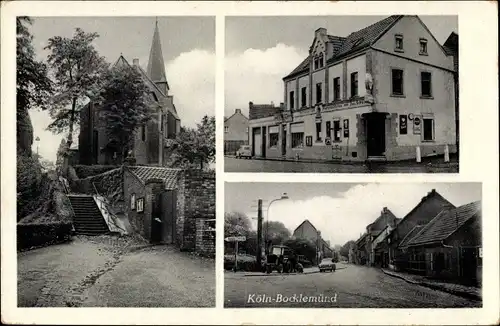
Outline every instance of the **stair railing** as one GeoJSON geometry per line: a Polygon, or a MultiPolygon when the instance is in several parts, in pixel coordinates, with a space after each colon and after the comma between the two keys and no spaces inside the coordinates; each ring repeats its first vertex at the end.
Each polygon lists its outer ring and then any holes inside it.
{"type": "Polygon", "coordinates": [[[110,217],[109,222],[113,224],[113,226],[126,232],[127,231],[115,223],[115,219],[119,218],[107,208],[108,204],[107,199],[103,196],[101,196],[96,187],[94,182],[92,182],[93,187],[96,194],[95,198],[99,208],[101,211],[107,213],[110,217]]]}

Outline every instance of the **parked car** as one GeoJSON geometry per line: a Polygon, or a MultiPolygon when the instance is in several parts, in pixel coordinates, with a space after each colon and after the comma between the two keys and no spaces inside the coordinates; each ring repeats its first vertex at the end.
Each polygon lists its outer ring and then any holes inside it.
{"type": "Polygon", "coordinates": [[[238,150],[236,153],[236,157],[238,158],[247,157],[245,158],[250,158],[252,157],[251,153],[251,149],[249,145],[242,145],[238,150]]]}
{"type": "Polygon", "coordinates": [[[318,266],[321,273],[322,272],[327,272],[325,271],[335,272],[336,268],[336,264],[332,261],[335,259],[329,258],[325,258],[324,257],[318,266]]]}

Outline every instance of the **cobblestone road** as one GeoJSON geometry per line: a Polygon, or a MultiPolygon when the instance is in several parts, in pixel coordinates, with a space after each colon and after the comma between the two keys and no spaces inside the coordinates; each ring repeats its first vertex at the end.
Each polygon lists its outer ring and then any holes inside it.
{"type": "Polygon", "coordinates": [[[425,162],[418,164],[414,162],[398,163],[390,163],[352,164],[305,162],[261,160],[238,159],[231,157],[225,157],[224,162],[224,166],[225,172],[295,172],[318,173],[458,173],[459,170],[457,162],[446,163],[437,161],[425,162]]]}
{"type": "Polygon", "coordinates": [[[466,299],[446,293],[407,283],[403,280],[387,275],[378,269],[353,265],[338,266],[344,268],[332,273],[319,273],[304,275],[284,275],[272,274],[268,276],[245,276],[239,273],[225,272],[225,296],[224,307],[315,307],[332,308],[336,307],[345,308],[433,308],[456,307],[481,307],[481,302],[466,299]]]}
{"type": "Polygon", "coordinates": [[[194,307],[215,305],[215,260],[191,256],[186,253],[182,253],[171,247],[164,246],[148,247],[134,245],[127,240],[106,236],[100,237],[75,237],[71,243],[56,245],[24,252],[18,254],[18,307],[72,307],[85,306],[104,307],[108,306],[119,307],[131,306],[136,307],[194,307]]]}

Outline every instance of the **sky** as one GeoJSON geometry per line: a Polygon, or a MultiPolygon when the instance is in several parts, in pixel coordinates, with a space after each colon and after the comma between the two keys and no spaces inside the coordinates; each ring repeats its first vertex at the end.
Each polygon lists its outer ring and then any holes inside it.
{"type": "Polygon", "coordinates": [[[244,213],[251,218],[256,229],[257,203],[259,198],[263,200],[263,218],[272,221],[281,221],[292,233],[306,218],[320,231],[323,238],[330,241],[332,245],[342,245],[351,240],[357,240],[364,231],[367,225],[371,223],[379,216],[382,209],[386,207],[394,213],[398,218],[402,218],[414,208],[427,193],[434,189],[445,198],[456,206],[462,205],[481,199],[481,183],[360,183],[356,184],[350,183],[225,183],[225,213],[232,212],[244,213]],[[272,200],[281,197],[283,193],[287,193],[289,199],[276,201],[269,205],[272,200]]]}
{"type": "MultiPolygon", "coordinates": [[[[284,100],[282,78],[294,69],[308,54],[308,50],[314,38],[314,31],[321,27],[326,28],[329,35],[345,36],[387,17],[385,16],[292,16],[284,17],[266,16],[264,17],[226,17],[225,46],[225,116],[230,116],[238,107],[248,117],[248,105],[250,101],[261,104],[273,102],[277,105],[284,100]]],[[[443,43],[452,31],[458,32],[458,16],[419,16],[424,23],[434,35],[438,42],[443,43]]]]}
{"type": "MultiPolygon", "coordinates": [[[[192,127],[206,114],[215,115],[215,21],[214,17],[158,17],[162,49],[166,68],[166,73],[170,88],[170,95],[174,95],[174,103],[181,120],[182,125],[192,127]]],[[[155,17],[34,17],[34,22],[30,29],[34,37],[33,43],[38,60],[46,60],[48,52],[43,49],[47,44],[48,39],[55,36],[72,37],[75,28],[80,27],[86,32],[97,32],[100,36],[94,43],[97,50],[110,63],[114,63],[122,53],[131,65],[134,58],[138,58],[141,66],[146,70],[155,24],[155,17]]],[[[47,112],[32,110],[30,113],[34,129],[34,137],[39,137],[40,141],[33,144],[33,149],[45,158],[55,162],[57,150],[63,136],[67,139],[67,135],[55,135],[45,129],[51,121],[47,112]]],[[[77,140],[77,133],[73,139],[77,140]]]]}

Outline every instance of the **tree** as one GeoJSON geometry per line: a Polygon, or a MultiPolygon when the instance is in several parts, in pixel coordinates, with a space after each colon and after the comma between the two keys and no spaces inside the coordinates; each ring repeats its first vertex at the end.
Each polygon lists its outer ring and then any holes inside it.
{"type": "Polygon", "coordinates": [[[115,152],[120,154],[122,159],[125,158],[134,137],[134,133],[138,126],[142,125],[149,121],[155,109],[153,102],[148,95],[146,86],[140,74],[134,69],[128,66],[120,66],[109,70],[105,78],[106,82],[99,95],[101,101],[100,105],[100,109],[106,122],[105,127],[106,133],[108,137],[108,144],[104,149],[111,153],[115,152]]]}
{"type": "Polygon", "coordinates": [[[203,117],[201,122],[197,124],[197,128],[188,128],[182,127],[172,147],[172,151],[170,157],[171,165],[177,167],[183,167],[203,169],[208,164],[214,162],[215,156],[215,116],[206,116],[203,117]]]}
{"type": "Polygon", "coordinates": [[[229,213],[225,213],[224,230],[224,235],[225,237],[241,235],[246,235],[250,232],[252,228],[250,219],[244,214],[237,212],[233,212],[229,213]]]}
{"type": "Polygon", "coordinates": [[[344,257],[349,257],[349,251],[352,246],[354,246],[355,242],[356,241],[351,240],[349,241],[348,241],[341,247],[340,251],[340,255],[344,257]]]}
{"type": "Polygon", "coordinates": [[[55,95],[52,99],[49,113],[54,120],[47,128],[53,132],[60,133],[68,131],[67,148],[71,148],[75,123],[79,122],[81,108],[85,105],[89,98],[94,98],[97,94],[101,87],[103,82],[103,74],[107,69],[108,65],[93,46],[93,41],[98,37],[98,33],[85,33],[81,28],[76,28],[73,38],[68,38],[56,36],[48,40],[48,45],[44,48],[51,51],[48,56],[47,61],[51,71],[51,75],[54,81],[55,95]]]}
{"type": "Polygon", "coordinates": [[[291,237],[291,232],[285,226],[282,222],[276,221],[265,221],[262,226],[264,241],[271,241],[272,244],[281,244],[287,240],[291,237]]]}
{"type": "Polygon", "coordinates": [[[298,238],[299,239],[289,239],[284,242],[284,244],[294,250],[297,255],[302,255],[308,260],[312,263],[315,262],[316,256],[316,244],[306,239],[302,239],[298,238]]]}
{"type": "Polygon", "coordinates": [[[47,66],[42,62],[36,61],[34,50],[32,43],[33,37],[27,27],[33,23],[31,17],[16,17],[16,66],[16,92],[17,112],[16,116],[17,126],[17,144],[27,155],[31,155],[31,147],[33,140],[33,135],[32,126],[28,111],[30,109],[37,108],[46,109],[47,102],[52,92],[52,84],[47,75],[47,66]]]}

